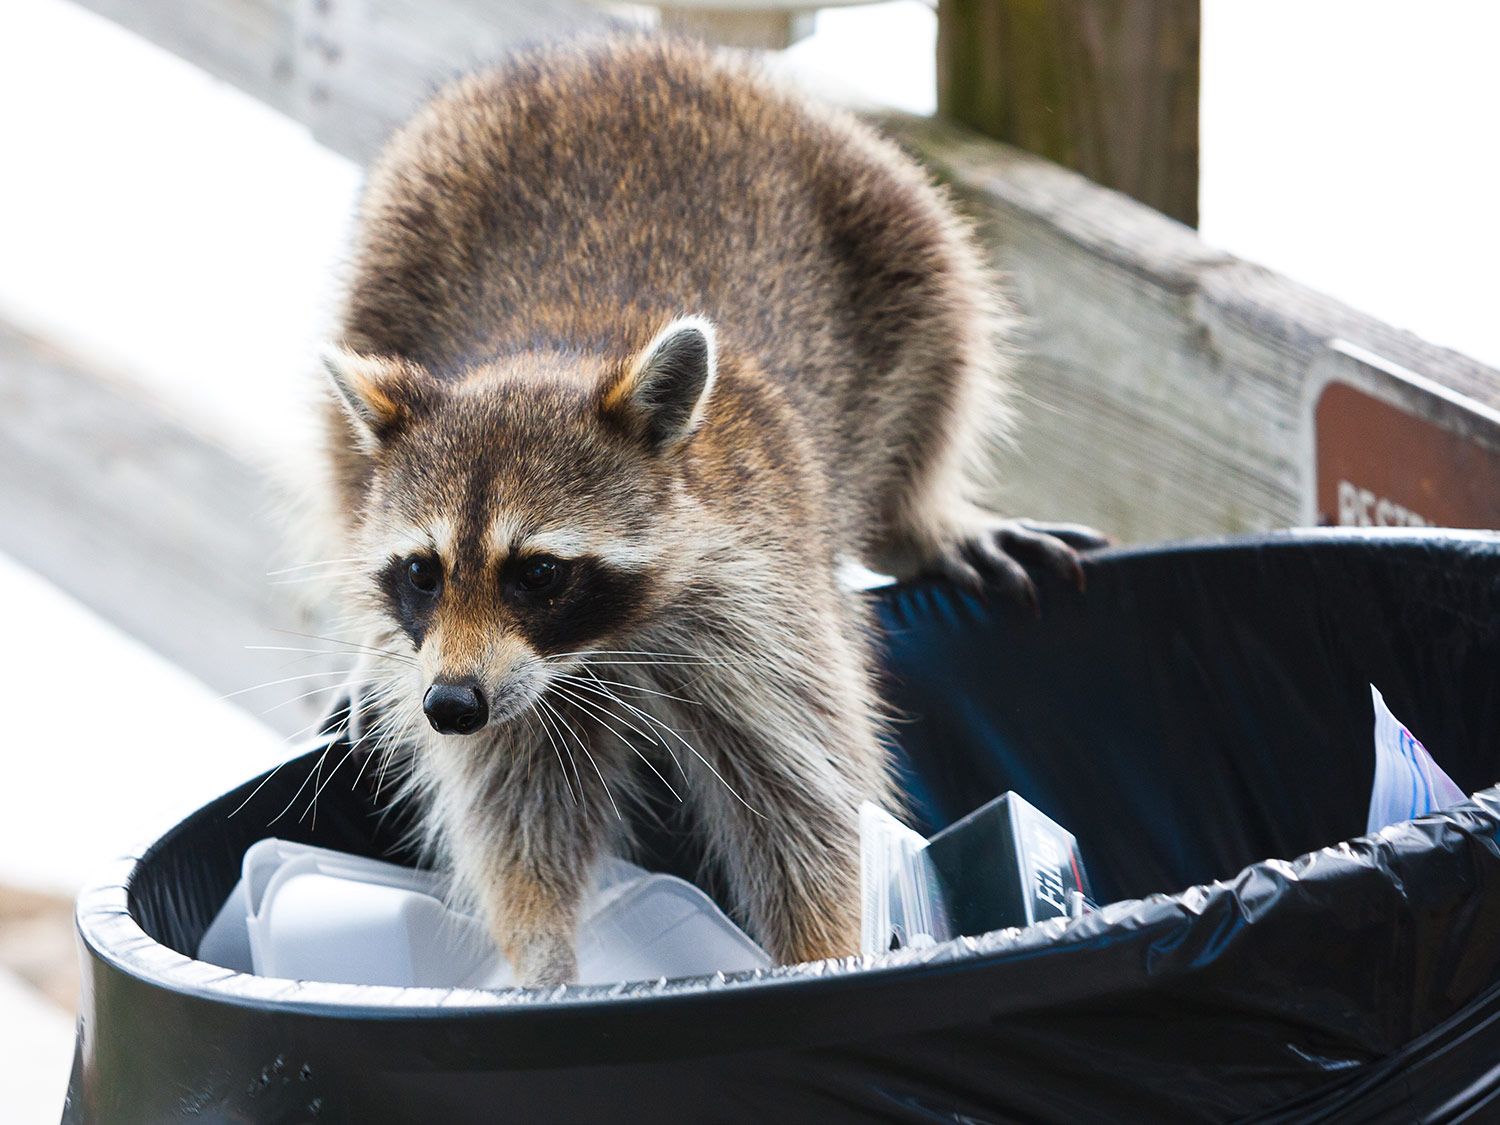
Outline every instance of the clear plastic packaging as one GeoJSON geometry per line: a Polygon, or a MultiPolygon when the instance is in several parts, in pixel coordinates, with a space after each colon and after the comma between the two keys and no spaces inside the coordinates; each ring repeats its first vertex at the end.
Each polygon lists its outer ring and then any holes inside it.
{"type": "Polygon", "coordinates": [[[923,853],[928,840],[873,803],[864,801],[860,810],[862,919],[861,952],[872,954],[899,948],[920,947],[948,939],[947,916],[938,882],[923,853]]]}
{"type": "Polygon", "coordinates": [[[868,955],[904,947],[920,947],[961,935],[975,935],[1010,927],[1023,928],[1052,917],[1074,917],[1091,907],[1089,882],[1072,835],[1013,792],[1002,794],[928,840],[868,801],[861,807],[862,886],[862,951],[868,955]]]}

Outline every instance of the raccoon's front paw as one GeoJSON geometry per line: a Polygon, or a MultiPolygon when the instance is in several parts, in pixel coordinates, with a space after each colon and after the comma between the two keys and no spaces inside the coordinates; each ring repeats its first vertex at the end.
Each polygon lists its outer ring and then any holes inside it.
{"type": "Polygon", "coordinates": [[[1078,552],[1111,545],[1110,538],[1086,526],[1071,524],[1044,524],[1024,519],[990,521],[957,539],[931,563],[929,570],[978,593],[994,590],[1039,614],[1040,608],[1037,590],[1027,568],[1051,571],[1083,592],[1086,582],[1078,552]]]}
{"type": "Polygon", "coordinates": [[[572,983],[577,980],[577,958],[572,942],[564,938],[535,937],[523,944],[510,959],[516,982],[523,987],[551,987],[572,983]]]}

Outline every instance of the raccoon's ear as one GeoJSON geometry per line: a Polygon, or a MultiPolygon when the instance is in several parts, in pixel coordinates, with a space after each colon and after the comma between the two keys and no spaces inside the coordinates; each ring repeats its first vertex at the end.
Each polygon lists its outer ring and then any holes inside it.
{"type": "Polygon", "coordinates": [[[411,419],[422,404],[437,389],[434,380],[420,367],[398,358],[357,354],[338,347],[329,347],[323,352],[322,360],[338,399],[347,414],[362,445],[371,450],[390,437],[411,419]]]}
{"type": "Polygon", "coordinates": [[[605,392],[602,409],[654,449],[668,449],[689,437],[702,420],[716,377],[716,338],[713,323],[700,316],[687,316],[672,321],[630,362],[625,371],[605,392]]]}

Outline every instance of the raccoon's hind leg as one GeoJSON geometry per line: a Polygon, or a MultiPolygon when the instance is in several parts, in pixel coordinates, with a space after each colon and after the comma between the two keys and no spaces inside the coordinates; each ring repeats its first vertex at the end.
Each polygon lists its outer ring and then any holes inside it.
{"type": "Polygon", "coordinates": [[[914,364],[909,381],[925,387],[926,394],[911,396],[903,426],[908,432],[881,503],[873,568],[902,577],[938,573],[978,592],[988,587],[1035,610],[1038,596],[1030,571],[1050,571],[1081,590],[1085,582],[1078,552],[1109,545],[1107,536],[1085,526],[1002,517],[984,508],[985,499],[997,491],[993,466],[1005,448],[1007,415],[998,401],[1000,375],[956,350],[933,363],[930,352],[924,364],[914,364]]]}
{"type": "MultiPolygon", "coordinates": [[[[885,517],[878,523],[882,531],[872,549],[871,568],[903,578],[921,575],[942,575],[975,592],[991,589],[1036,611],[1038,600],[1032,572],[1049,571],[1082,591],[1085,577],[1078,553],[1109,545],[1110,538],[1084,525],[1001,517],[984,509],[973,499],[981,490],[973,484],[973,474],[966,472],[957,447],[978,436],[959,433],[909,459],[907,472],[885,504],[885,517]]],[[[952,424],[961,430],[971,424],[955,417],[952,424]]],[[[984,456],[984,449],[975,449],[969,456],[984,456]]]]}
{"type": "Polygon", "coordinates": [[[879,308],[891,314],[882,323],[900,327],[878,334],[864,370],[881,372],[864,392],[875,411],[853,456],[862,463],[859,480],[875,483],[865,546],[873,569],[900,577],[941,573],[975,589],[986,587],[1033,606],[1037,595],[1030,571],[1049,570],[1081,586],[1083,573],[1076,552],[1105,544],[1106,537],[1085,527],[1006,519],[988,509],[1003,492],[998,465],[1010,443],[1014,419],[1011,395],[1018,315],[969,234],[954,218],[947,202],[928,189],[906,197],[911,213],[925,218],[908,224],[874,225],[879,236],[863,242],[869,262],[891,265],[891,271],[874,269],[861,308],[879,308]]]}

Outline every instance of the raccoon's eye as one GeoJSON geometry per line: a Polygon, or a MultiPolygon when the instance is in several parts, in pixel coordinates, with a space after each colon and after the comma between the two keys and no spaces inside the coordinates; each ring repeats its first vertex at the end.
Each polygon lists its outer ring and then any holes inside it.
{"type": "Polygon", "coordinates": [[[519,588],[529,594],[544,594],[553,592],[561,586],[564,576],[564,567],[561,561],[549,556],[539,556],[526,561],[522,566],[517,577],[519,588]]]}
{"type": "Polygon", "coordinates": [[[421,593],[429,595],[436,593],[441,583],[441,566],[435,559],[423,556],[416,556],[407,561],[407,577],[411,586],[421,593]]]}

